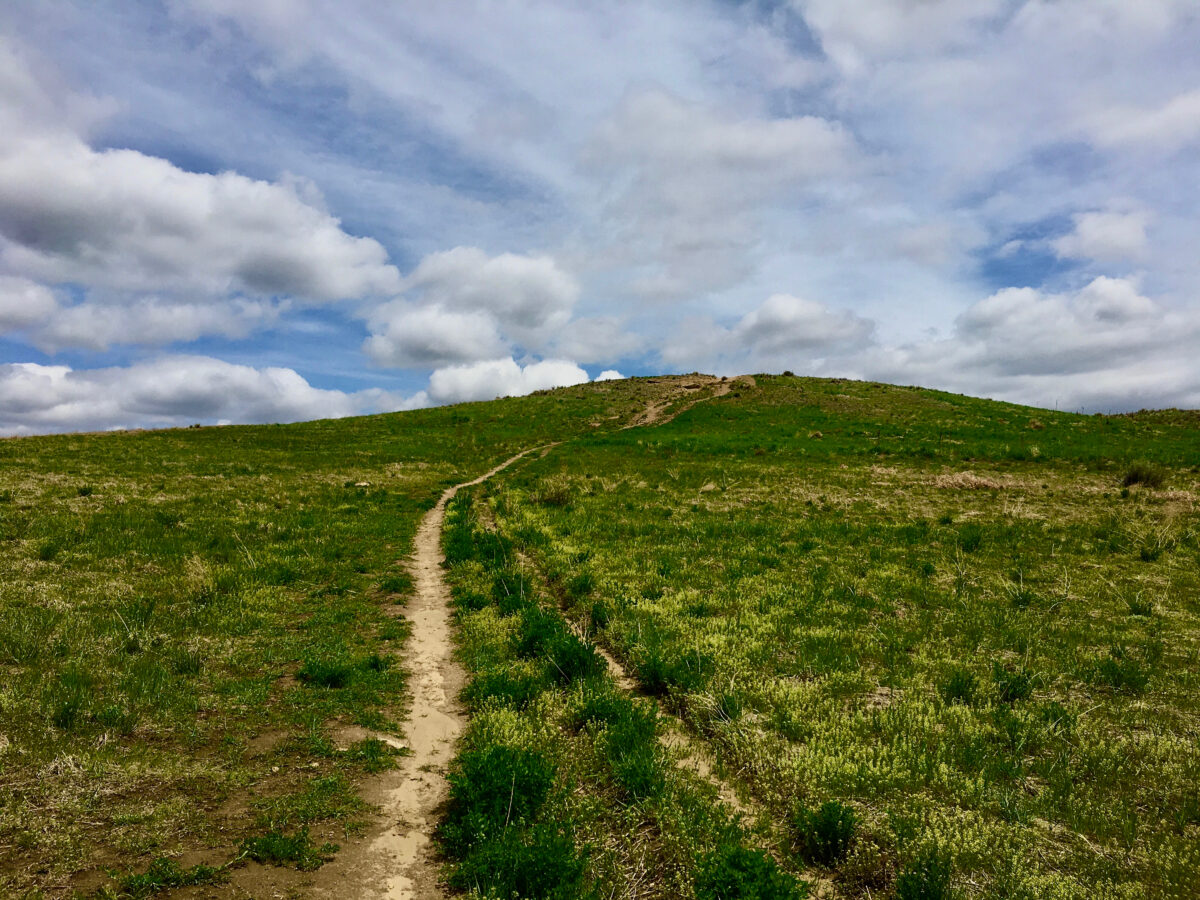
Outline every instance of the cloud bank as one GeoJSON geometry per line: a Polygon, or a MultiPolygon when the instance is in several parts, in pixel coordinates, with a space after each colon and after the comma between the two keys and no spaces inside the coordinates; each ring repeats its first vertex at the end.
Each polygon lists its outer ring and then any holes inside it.
{"type": "Polygon", "coordinates": [[[221,384],[246,394],[204,420],[271,420],[519,393],[614,372],[781,370],[890,379],[1066,408],[1111,409],[1197,402],[1200,222],[1200,15],[1188,0],[925,0],[795,0],[774,4],[699,2],[593,5],[534,0],[498,5],[389,5],[300,0],[255,4],[202,0],[133,5],[120,16],[92,3],[0,7],[0,366],[0,419],[8,431],[176,422],[144,400],[150,373],[192,411],[221,384]],[[301,382],[271,390],[269,372],[290,372],[301,382]]]}

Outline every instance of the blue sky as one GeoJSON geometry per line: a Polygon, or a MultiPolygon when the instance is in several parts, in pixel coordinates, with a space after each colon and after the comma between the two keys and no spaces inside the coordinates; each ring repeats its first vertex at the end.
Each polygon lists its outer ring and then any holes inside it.
{"type": "Polygon", "coordinates": [[[601,377],[675,371],[784,371],[913,383],[1039,405],[1090,411],[1200,405],[1200,223],[1200,16],[1184,0],[806,0],[759,2],[354,4],[329,0],[172,0],[131,4],[45,0],[0,7],[0,433],[313,418],[486,398],[601,377]]]}

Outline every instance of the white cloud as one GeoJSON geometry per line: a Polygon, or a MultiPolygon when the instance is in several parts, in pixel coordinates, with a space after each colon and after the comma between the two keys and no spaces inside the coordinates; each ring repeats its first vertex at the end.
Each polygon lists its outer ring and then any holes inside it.
{"type": "Polygon", "coordinates": [[[794,4],[818,35],[826,53],[844,69],[854,72],[868,61],[916,51],[929,51],[971,40],[981,25],[995,19],[1011,5],[1007,0],[857,0],[853,4],[840,0],[794,0],[794,4]]]}
{"type": "Polygon", "coordinates": [[[1073,231],[1053,241],[1051,246],[1060,257],[1088,259],[1106,262],[1115,262],[1139,257],[1147,247],[1146,229],[1149,215],[1143,212],[1096,211],[1075,214],[1073,231]]]}
{"type": "Polygon", "coordinates": [[[475,247],[457,247],[451,250],[427,255],[412,273],[404,279],[403,289],[407,294],[419,296],[424,303],[444,306],[451,310],[481,311],[492,314],[507,332],[519,335],[535,334],[566,323],[579,294],[579,284],[549,256],[528,256],[506,253],[492,257],[475,247]]]}
{"type": "MultiPolygon", "coordinates": [[[[86,302],[56,312],[44,303],[27,307],[20,327],[34,326],[35,339],[43,347],[104,347],[116,343],[160,344],[212,335],[239,337],[273,320],[281,308],[267,299],[282,296],[302,304],[392,294],[400,285],[400,277],[377,240],[349,235],[325,209],[315,184],[286,174],[276,182],[257,180],[229,171],[213,174],[188,172],[163,159],[126,149],[94,150],[80,133],[113,112],[113,104],[83,96],[62,86],[46,87],[54,78],[0,40],[0,195],[0,273],[46,286],[70,283],[84,294],[86,302]]],[[[12,327],[13,316],[6,316],[0,327],[12,327]]]]}
{"type": "Polygon", "coordinates": [[[1200,371],[1194,363],[1194,349],[1200,342],[1200,314],[1166,308],[1140,292],[1134,280],[1100,277],[1076,292],[1050,293],[1028,288],[1006,288],[976,303],[961,315],[950,338],[869,351],[850,363],[859,373],[876,379],[933,386],[1036,405],[1111,410],[1158,404],[1196,406],[1200,401],[1200,371]]]}
{"type": "Polygon", "coordinates": [[[482,311],[458,312],[446,310],[440,306],[418,307],[404,301],[394,301],[378,308],[370,313],[370,324],[374,333],[364,342],[364,351],[377,365],[405,368],[426,368],[493,358],[508,350],[501,338],[494,317],[482,311]]]}
{"type": "Polygon", "coordinates": [[[626,377],[616,370],[605,370],[598,374],[593,381],[600,382],[614,380],[622,380],[626,377]]]}
{"type": "Polygon", "coordinates": [[[98,430],[115,428],[180,426],[198,422],[285,422],[383,411],[410,406],[412,401],[377,389],[353,393],[315,388],[291,368],[254,368],[198,356],[170,356],[125,367],[85,370],[25,363],[0,365],[0,434],[25,434],[74,430],[98,430]]]}
{"type": "Polygon", "coordinates": [[[1085,126],[1096,141],[1105,146],[1139,145],[1160,151],[1173,151],[1200,139],[1200,88],[1174,96],[1163,105],[1148,108],[1144,107],[1116,106],[1093,115],[1085,126]]]}
{"type": "Polygon", "coordinates": [[[540,351],[567,324],[579,293],[579,284],[550,257],[506,253],[491,257],[476,247],[460,247],[426,256],[402,282],[403,298],[382,304],[366,313],[372,333],[363,346],[366,353],[379,365],[418,368],[491,360],[512,352],[514,344],[526,350],[540,351]]]}
{"type": "Polygon", "coordinates": [[[589,380],[586,372],[574,363],[562,360],[546,360],[521,366],[510,357],[439,369],[433,372],[430,378],[428,394],[433,403],[442,404],[490,400],[500,397],[525,395],[535,391],[584,383],[589,380]]]}
{"type": "Polygon", "coordinates": [[[280,312],[280,305],[264,301],[241,298],[225,301],[216,300],[203,303],[186,303],[152,297],[139,297],[118,305],[90,302],[59,308],[29,331],[32,343],[44,351],[55,352],[69,348],[106,350],[115,345],[138,345],[161,346],[180,341],[190,341],[205,336],[219,336],[238,339],[276,321],[280,312]]]}
{"type": "Polygon", "coordinates": [[[375,240],[347,235],[336,220],[302,200],[291,185],[258,181],[230,172],[212,175],[185,172],[161,159],[128,150],[95,151],[74,138],[24,141],[0,151],[0,262],[6,269],[50,283],[71,282],[123,291],[174,291],[190,295],[221,296],[239,292],[261,295],[284,295],[320,302],[393,292],[400,285],[397,271],[387,263],[387,253],[375,240]]]}
{"type": "Polygon", "coordinates": [[[872,340],[875,323],[847,311],[837,311],[819,302],[783,294],[775,294],[728,329],[709,320],[699,319],[686,323],[677,335],[663,347],[661,355],[668,364],[681,367],[700,366],[712,367],[720,372],[777,367],[801,368],[813,360],[844,354],[864,346],[872,340]]]}
{"type": "Polygon", "coordinates": [[[645,337],[632,330],[620,319],[610,316],[575,318],[555,332],[550,344],[553,354],[558,357],[567,358],[583,363],[596,363],[616,360],[641,352],[647,344],[645,337]]]}
{"type": "Polygon", "coordinates": [[[631,93],[600,126],[586,156],[602,185],[601,229],[608,246],[601,249],[613,263],[634,267],[637,292],[669,298],[728,286],[751,271],[750,257],[767,211],[795,200],[804,191],[826,192],[829,177],[849,173],[855,154],[854,139],[838,124],[816,116],[772,118],[725,114],[702,104],[691,103],[660,89],[631,93]]]}
{"type": "Polygon", "coordinates": [[[56,297],[50,289],[27,279],[0,275],[0,334],[36,325],[48,319],[56,312],[58,305],[56,297]]]}

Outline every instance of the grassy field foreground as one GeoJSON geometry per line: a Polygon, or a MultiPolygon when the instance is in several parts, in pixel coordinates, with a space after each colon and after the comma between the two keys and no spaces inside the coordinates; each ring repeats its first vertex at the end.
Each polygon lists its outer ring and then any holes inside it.
{"type": "Polygon", "coordinates": [[[380,738],[400,736],[405,701],[401,648],[407,627],[397,611],[411,585],[403,566],[419,519],[445,486],[464,480],[530,445],[612,425],[644,407],[655,386],[633,383],[587,386],[535,397],[384,416],[283,426],[232,427],[0,440],[0,896],[67,896],[103,890],[138,897],[172,884],[221,880],[233,859],[315,868],[370,815],[355,788],[366,774],[393,764],[395,751],[380,738]]]}
{"type": "Polygon", "coordinates": [[[446,543],[472,720],[450,778],[452,799],[440,835],[453,885],[489,897],[797,897],[1182,898],[1200,895],[1200,415],[1178,411],[1088,418],[887,385],[762,376],[667,405],[663,392],[686,383],[639,379],[460,407],[331,422],[0,440],[0,896],[143,896],[206,882],[221,897],[258,869],[257,894],[304,894],[303,871],[319,867],[371,819],[360,789],[370,773],[395,764],[405,710],[402,602],[410,589],[403,564],[419,519],[441,491],[530,446],[564,442],[463,496],[450,510],[446,543]],[[750,811],[739,817],[662,742],[677,720],[708,751],[750,811]],[[607,673],[597,650],[608,649],[637,680],[631,693],[607,673]],[[637,416],[658,400],[662,418],[637,416]]]}
{"type": "MultiPolygon", "coordinates": [[[[661,427],[587,437],[526,467],[492,489],[491,514],[530,572],[541,572],[570,618],[635,673],[641,692],[684,720],[769,823],[756,837],[784,866],[838,897],[1134,898],[1200,896],[1200,421],[1196,413],[1166,412],[1112,417],[1067,415],[925,391],[858,383],[760,376],[756,386],[698,406],[661,427]]],[[[655,863],[614,852],[619,835],[595,842],[593,875],[604,896],[679,896],[681,863],[661,820],[671,807],[668,790],[619,819],[655,863]],[[656,867],[671,877],[646,881],[639,872],[656,867]]],[[[512,684],[522,669],[513,663],[503,684],[491,672],[492,723],[528,701],[512,684]]],[[[554,756],[544,732],[509,725],[508,743],[554,756]]],[[[571,711],[587,705],[587,686],[566,700],[558,742],[571,741],[571,711]]],[[[606,814],[583,812],[583,834],[602,834],[606,814]]],[[[563,785],[581,778],[573,751],[562,756],[563,785]]],[[[693,870],[713,840],[693,828],[693,870]]],[[[523,620],[491,628],[520,644],[523,620]]],[[[468,627],[465,647],[477,655],[479,629],[468,627]]],[[[794,896],[789,889],[741,896],[794,896]]]]}

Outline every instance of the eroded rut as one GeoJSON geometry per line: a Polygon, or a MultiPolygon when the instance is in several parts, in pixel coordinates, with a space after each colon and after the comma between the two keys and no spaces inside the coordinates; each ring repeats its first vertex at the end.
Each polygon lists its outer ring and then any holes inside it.
{"type": "Polygon", "coordinates": [[[313,896],[335,898],[355,897],[403,900],[443,896],[438,879],[439,864],[431,840],[448,788],[444,771],[454,755],[455,742],[467,722],[457,699],[466,677],[453,656],[450,596],[442,571],[441,535],[446,506],[461,488],[478,485],[529,454],[546,448],[524,450],[476,479],[448,488],[420,523],[409,565],[414,581],[413,597],[405,612],[413,630],[405,648],[405,664],[409,670],[412,705],[405,733],[411,753],[398,769],[380,778],[370,799],[380,806],[385,825],[371,840],[319,870],[313,896]]]}

